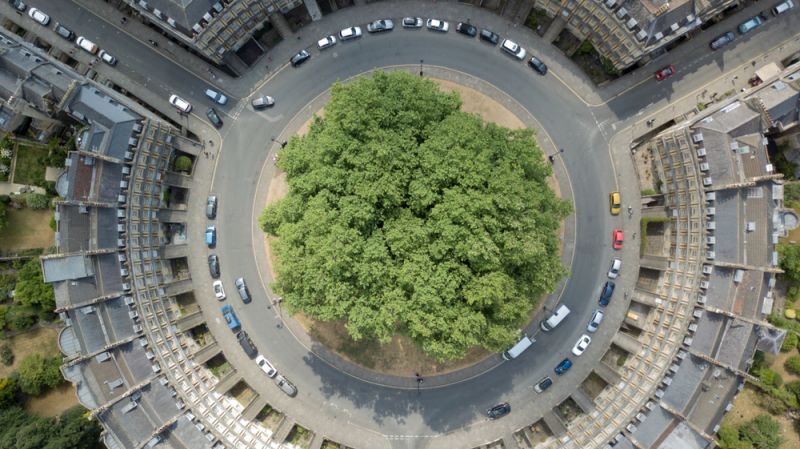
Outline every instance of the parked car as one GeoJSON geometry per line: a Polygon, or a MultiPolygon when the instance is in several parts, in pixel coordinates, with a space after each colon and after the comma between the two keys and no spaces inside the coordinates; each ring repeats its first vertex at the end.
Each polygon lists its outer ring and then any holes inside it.
{"type": "Polygon", "coordinates": [[[543,379],[534,386],[534,390],[538,393],[541,393],[550,387],[553,383],[552,379],[550,377],[546,377],[543,379]]]}
{"type": "Polygon", "coordinates": [[[471,37],[475,37],[477,34],[477,28],[470,24],[461,22],[457,24],[456,31],[467,36],[471,37]]]}
{"type": "Polygon", "coordinates": [[[14,9],[23,12],[27,9],[27,5],[21,0],[10,0],[9,4],[10,3],[14,9]]]}
{"type": "Polygon", "coordinates": [[[217,280],[212,283],[212,288],[215,296],[217,300],[222,301],[226,298],[226,297],[222,282],[219,280],[217,280]]]}
{"type": "Polygon", "coordinates": [[[297,67],[307,61],[312,56],[305,50],[301,50],[290,58],[290,62],[293,67],[297,67]]]}
{"type": "Polygon", "coordinates": [[[405,17],[402,21],[402,26],[405,28],[421,28],[423,24],[423,19],[419,17],[405,17]]]}
{"type": "Polygon", "coordinates": [[[29,17],[40,24],[44,26],[48,25],[50,21],[50,16],[38,9],[37,8],[31,7],[28,11],[29,17]]]}
{"type": "Polygon", "coordinates": [[[591,342],[591,337],[584,333],[576,343],[572,349],[572,353],[576,356],[580,356],[587,349],[591,342]]]}
{"type": "Polygon", "coordinates": [[[237,278],[235,281],[235,285],[242,301],[246,304],[251,302],[251,298],[249,294],[249,291],[243,278],[237,278]]]}
{"type": "Polygon", "coordinates": [[[317,41],[317,46],[319,50],[323,50],[330,47],[334,46],[337,42],[336,37],[332,35],[326,37],[321,39],[317,41]]]}
{"type": "Polygon", "coordinates": [[[290,397],[294,397],[297,393],[296,387],[287,379],[281,375],[277,375],[274,380],[279,388],[290,397]]]}
{"type": "Polygon", "coordinates": [[[223,122],[219,115],[217,111],[213,107],[206,110],[206,115],[209,120],[215,128],[219,129],[223,126],[223,122]]]}
{"type": "Polygon", "coordinates": [[[61,24],[57,22],[54,26],[54,30],[58,35],[67,40],[71,42],[75,39],[75,33],[66,27],[61,24]]]}
{"type": "Polygon", "coordinates": [[[669,65],[655,72],[655,77],[656,81],[662,81],[672,76],[676,73],[676,69],[673,65],[669,65]]]}
{"type": "Polygon", "coordinates": [[[529,66],[535,70],[535,71],[541,75],[546,75],[548,69],[546,65],[540,60],[536,56],[532,56],[528,62],[529,66]]]}
{"type": "Polygon", "coordinates": [[[104,50],[100,50],[99,55],[100,59],[107,64],[111,66],[115,66],[117,63],[117,58],[112,55],[106,51],[104,50]]]}
{"type": "Polygon", "coordinates": [[[554,370],[557,375],[561,375],[563,374],[571,368],[572,364],[572,362],[567,358],[566,358],[560,362],[555,368],[554,370]]]}
{"type": "Polygon", "coordinates": [[[206,214],[207,218],[212,219],[216,218],[217,204],[217,199],[216,195],[209,195],[207,198],[206,214]]]}
{"type": "Polygon", "coordinates": [[[490,419],[497,419],[502,417],[506,415],[511,412],[511,408],[510,403],[506,402],[494,406],[487,410],[487,414],[490,419]]]}
{"type": "Polygon", "coordinates": [[[256,358],[256,363],[267,376],[271,378],[277,374],[277,371],[271,363],[264,356],[259,354],[256,358]]]}
{"type": "Polygon", "coordinates": [[[499,41],[500,36],[497,34],[487,29],[482,29],[479,36],[481,40],[492,44],[496,46],[499,41]]]}
{"type": "Polygon", "coordinates": [[[227,304],[221,308],[222,313],[225,320],[228,326],[232,331],[237,331],[235,330],[242,328],[235,314],[231,305],[227,304]]]}
{"type": "Polygon", "coordinates": [[[599,299],[599,304],[602,306],[607,306],[612,298],[615,287],[615,283],[611,281],[607,281],[602,287],[599,299]]]}
{"type": "Polygon", "coordinates": [[[169,98],[169,103],[174,107],[181,113],[187,114],[192,110],[192,105],[187,101],[178,96],[173,94],[169,98]]]}
{"type": "Polygon", "coordinates": [[[206,243],[209,248],[212,248],[216,246],[216,227],[212,225],[210,225],[206,227],[205,238],[206,243]]]}
{"type": "MultiPolygon", "coordinates": [[[[80,35],[76,40],[76,44],[82,49],[92,55],[94,55],[99,51],[99,47],[91,41],[80,35]]],[[[191,108],[191,106],[188,107],[191,108]]]]}
{"type": "Polygon", "coordinates": [[[604,312],[598,308],[593,314],[587,326],[587,331],[592,333],[597,331],[604,317],[604,312]]]}
{"type": "Polygon", "coordinates": [[[740,34],[745,34],[751,31],[759,26],[765,22],[765,18],[759,15],[755,15],[738,26],[738,30],[740,34]]]}
{"type": "Polygon", "coordinates": [[[613,248],[618,250],[622,248],[623,246],[624,235],[622,229],[615,228],[612,233],[612,244],[613,248]]]}
{"type": "Polygon", "coordinates": [[[621,210],[621,198],[620,193],[615,191],[609,194],[610,208],[610,213],[613,215],[618,215],[621,210]]]}
{"type": "Polygon", "coordinates": [[[259,97],[255,98],[251,101],[251,105],[254,110],[259,110],[271,107],[276,103],[273,97],[265,95],[259,97]]]}
{"type": "Polygon", "coordinates": [[[717,37],[709,43],[711,50],[717,50],[722,47],[734,41],[735,39],[735,33],[729,31],[717,37]]]}
{"type": "Polygon", "coordinates": [[[208,256],[208,264],[211,277],[215,279],[220,277],[220,273],[219,262],[218,257],[215,253],[208,256]]]}
{"type": "Polygon", "coordinates": [[[381,19],[372,22],[367,25],[367,31],[371,33],[384,32],[393,30],[394,26],[393,21],[389,19],[381,19]]]}
{"type": "Polygon", "coordinates": [[[501,49],[506,52],[512,55],[521,60],[525,58],[526,50],[516,43],[508,39],[504,39],[501,45],[501,49]]]}
{"type": "Polygon", "coordinates": [[[250,338],[246,331],[242,330],[237,333],[237,339],[240,345],[248,357],[253,358],[257,356],[257,350],[254,344],[250,338]]]}
{"type": "Polygon", "coordinates": [[[616,258],[612,260],[607,276],[611,279],[615,279],[618,277],[621,267],[621,260],[616,258]]]}
{"type": "Polygon", "coordinates": [[[343,41],[360,38],[362,34],[360,27],[356,26],[354,27],[349,27],[341,30],[339,33],[340,40],[343,41]]]}
{"type": "Polygon", "coordinates": [[[786,0],[776,5],[771,9],[772,13],[776,16],[784,13],[795,6],[792,0],[786,0]]]}
{"type": "Polygon", "coordinates": [[[427,28],[434,31],[445,32],[449,31],[449,26],[448,22],[437,19],[428,19],[426,23],[427,28]]]}
{"type": "Polygon", "coordinates": [[[221,105],[225,105],[227,103],[228,99],[224,94],[215,90],[209,88],[205,90],[205,95],[213,101],[221,105]]]}

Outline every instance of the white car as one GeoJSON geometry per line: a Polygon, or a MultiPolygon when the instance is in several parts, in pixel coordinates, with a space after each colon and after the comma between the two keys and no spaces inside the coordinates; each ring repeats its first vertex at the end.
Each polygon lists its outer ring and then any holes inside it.
{"type": "Polygon", "coordinates": [[[402,26],[405,28],[421,28],[423,24],[423,22],[422,18],[418,17],[405,17],[402,21],[402,26]]]}
{"type": "Polygon", "coordinates": [[[337,42],[335,36],[331,35],[329,36],[318,40],[317,45],[318,49],[321,50],[334,46],[337,42]]]}
{"type": "Polygon", "coordinates": [[[427,28],[434,31],[446,32],[449,30],[449,26],[448,22],[437,19],[428,19],[426,23],[427,28]]]}
{"type": "Polygon", "coordinates": [[[217,280],[212,283],[212,287],[216,298],[220,301],[224,300],[226,297],[222,282],[219,280],[217,280]]]}
{"type": "Polygon", "coordinates": [[[264,356],[259,354],[255,360],[258,365],[265,374],[271,378],[276,376],[277,371],[274,367],[264,356]]]}
{"type": "Polygon", "coordinates": [[[104,50],[101,50],[99,54],[101,60],[106,63],[112,66],[116,66],[117,60],[115,57],[104,50]]]}
{"type": "Polygon", "coordinates": [[[343,29],[339,32],[339,36],[342,41],[359,38],[362,34],[360,27],[351,27],[343,29]]]}
{"type": "Polygon", "coordinates": [[[50,18],[49,16],[40,10],[33,7],[29,9],[28,14],[32,19],[44,26],[46,26],[49,24],[50,18]]]}
{"type": "Polygon", "coordinates": [[[591,337],[586,334],[583,334],[573,347],[572,352],[575,356],[579,356],[583,354],[583,352],[587,349],[591,342],[591,337]]]}
{"type": "Polygon", "coordinates": [[[616,258],[612,260],[611,265],[607,274],[609,279],[615,279],[618,277],[621,267],[621,260],[616,258]]]}
{"type": "Polygon", "coordinates": [[[508,39],[504,39],[501,45],[501,49],[511,54],[520,60],[524,59],[526,55],[526,50],[516,43],[508,39]]]}
{"type": "Polygon", "coordinates": [[[169,99],[169,103],[176,108],[179,112],[184,113],[188,113],[192,110],[192,105],[187,101],[178,96],[173,94],[169,99]]]}

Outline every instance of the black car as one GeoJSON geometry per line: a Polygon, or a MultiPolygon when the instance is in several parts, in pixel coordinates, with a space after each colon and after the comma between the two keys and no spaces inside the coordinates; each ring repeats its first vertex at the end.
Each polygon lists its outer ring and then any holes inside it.
{"type": "Polygon", "coordinates": [[[248,335],[246,331],[242,330],[237,333],[237,339],[245,352],[250,358],[256,357],[258,353],[256,348],[254,344],[248,335]]]}
{"type": "Polygon", "coordinates": [[[541,393],[549,388],[553,383],[552,379],[549,377],[545,377],[545,378],[541,380],[538,384],[534,386],[534,390],[538,393],[541,393]]]}
{"type": "Polygon", "coordinates": [[[499,41],[500,37],[499,35],[487,29],[482,29],[480,33],[480,39],[487,42],[491,43],[493,45],[497,45],[499,41]]]}
{"type": "Polygon", "coordinates": [[[719,36],[710,42],[710,47],[712,50],[716,50],[730,43],[735,40],[735,33],[729,31],[719,36]]]}
{"type": "Polygon", "coordinates": [[[216,195],[209,195],[207,199],[206,214],[207,218],[211,219],[215,219],[217,211],[217,199],[216,195]]]}
{"type": "Polygon", "coordinates": [[[290,58],[290,62],[293,67],[297,67],[307,61],[311,56],[307,50],[302,50],[290,58]]]}
{"type": "Polygon", "coordinates": [[[456,31],[462,34],[466,35],[470,37],[475,37],[477,34],[477,28],[470,24],[466,23],[458,23],[457,28],[456,26],[456,31]]]}
{"type": "Polygon", "coordinates": [[[535,71],[541,75],[545,75],[547,72],[547,66],[540,60],[533,55],[528,62],[529,66],[535,70],[535,71]]]}
{"type": "Polygon", "coordinates": [[[211,277],[215,279],[220,277],[220,273],[219,262],[218,257],[215,253],[208,256],[208,264],[211,277]]]}
{"type": "Polygon", "coordinates": [[[490,419],[496,419],[504,416],[510,413],[511,409],[510,404],[506,402],[506,403],[499,404],[487,410],[487,414],[490,419]]]}
{"type": "Polygon", "coordinates": [[[59,23],[56,23],[54,27],[54,31],[60,36],[65,39],[72,42],[75,38],[75,33],[59,23]]]}
{"type": "Polygon", "coordinates": [[[206,115],[209,120],[215,128],[220,128],[223,126],[223,122],[214,108],[209,108],[206,113],[206,115]]]}

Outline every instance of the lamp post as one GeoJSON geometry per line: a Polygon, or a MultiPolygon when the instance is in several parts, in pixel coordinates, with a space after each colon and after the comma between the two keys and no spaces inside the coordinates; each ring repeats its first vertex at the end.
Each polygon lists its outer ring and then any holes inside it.
{"type": "Polygon", "coordinates": [[[564,153],[564,149],[562,147],[559,151],[548,156],[549,161],[552,163],[556,162],[555,161],[555,156],[559,154],[564,153]]]}
{"type": "Polygon", "coordinates": [[[424,60],[422,59],[420,59],[420,65],[419,76],[422,77],[423,77],[423,66],[424,60]]]}

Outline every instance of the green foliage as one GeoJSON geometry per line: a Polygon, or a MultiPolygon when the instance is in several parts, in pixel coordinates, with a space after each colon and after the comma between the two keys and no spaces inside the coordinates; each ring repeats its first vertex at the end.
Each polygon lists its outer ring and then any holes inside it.
{"type": "Polygon", "coordinates": [[[95,421],[86,418],[84,409],[78,406],[63,412],[59,418],[42,418],[28,414],[18,406],[0,408],[0,449],[100,449],[104,447],[99,441],[101,429],[95,421]]]}
{"type": "Polygon", "coordinates": [[[3,343],[0,347],[0,361],[3,365],[8,366],[12,365],[14,360],[14,356],[13,351],[8,343],[3,343]]]}
{"type": "Polygon", "coordinates": [[[0,203],[0,231],[4,230],[7,227],[8,223],[7,209],[6,205],[1,202],[0,203]]]}
{"type": "Polygon", "coordinates": [[[49,207],[50,201],[48,196],[41,194],[33,192],[29,192],[24,195],[26,206],[32,209],[45,209],[49,207]]]}
{"type": "Polygon", "coordinates": [[[760,406],[772,415],[783,415],[788,409],[786,403],[774,394],[787,390],[777,389],[770,389],[767,394],[758,396],[757,401],[758,405],[760,406]]]}
{"type": "Polygon", "coordinates": [[[778,388],[783,384],[783,380],[779,373],[769,368],[764,367],[759,370],[758,376],[761,381],[765,386],[770,387],[778,388]]]}
{"type": "Polygon", "coordinates": [[[736,426],[725,424],[721,426],[718,433],[720,446],[724,449],[778,449],[783,442],[783,438],[780,432],[780,426],[775,420],[768,415],[763,414],[757,416],[752,420],[746,423],[736,426]]]}
{"type": "Polygon", "coordinates": [[[794,355],[786,359],[784,366],[788,373],[789,372],[796,375],[800,375],[800,356],[794,355]]]}
{"type": "Polygon", "coordinates": [[[57,357],[50,358],[46,359],[38,353],[34,353],[23,358],[18,367],[16,372],[18,376],[20,388],[23,393],[34,396],[38,396],[43,392],[60,384],[63,380],[60,370],[61,360],[57,357]]]}
{"type": "Polygon", "coordinates": [[[50,228],[55,232],[56,230],[57,232],[57,222],[55,216],[55,212],[52,213],[49,223],[50,228]]]}
{"type": "Polygon", "coordinates": [[[646,188],[648,189],[643,189],[641,192],[641,196],[648,196],[655,195],[658,193],[655,189],[651,188],[646,188]]]}
{"type": "Polygon", "coordinates": [[[9,307],[2,305],[0,305],[0,331],[1,331],[6,328],[7,323],[8,313],[9,307]]]}
{"type": "Polygon", "coordinates": [[[28,329],[36,323],[37,314],[33,307],[25,306],[19,306],[15,305],[8,308],[6,318],[8,324],[10,329],[16,331],[22,331],[28,329]]]}
{"type": "Polygon", "coordinates": [[[775,154],[771,159],[776,168],[779,173],[783,174],[785,179],[794,181],[797,168],[797,164],[791,161],[786,158],[786,153],[789,149],[789,145],[779,145],[775,154]]]}
{"type": "Polygon", "coordinates": [[[457,94],[439,92],[434,82],[396,71],[334,86],[324,119],[316,117],[307,136],[292,139],[281,154],[279,165],[286,173],[291,192],[284,199],[269,206],[259,218],[263,231],[280,237],[274,247],[280,261],[275,289],[293,312],[299,310],[319,320],[344,320],[354,340],[367,339],[385,342],[398,332],[408,334],[427,353],[439,359],[461,358],[469,347],[481,346],[498,352],[511,344],[540,295],[553,289],[565,272],[558,259],[559,243],[557,234],[561,220],[570,213],[571,205],[558,199],[545,183],[551,171],[529,130],[509,130],[483,122],[476,116],[459,111],[461,102],[457,94]]]}
{"type": "Polygon", "coordinates": [[[586,55],[590,54],[595,51],[593,46],[591,42],[587,39],[582,42],[578,48],[575,53],[576,56],[582,55],[586,55]]]}
{"type": "Polygon", "coordinates": [[[784,185],[784,201],[789,207],[796,208],[796,204],[800,199],[800,183],[796,182],[785,182],[784,185]]]}
{"type": "Polygon", "coordinates": [[[780,350],[783,352],[788,352],[794,349],[798,346],[798,338],[797,334],[788,331],[783,342],[780,350]]]}
{"type": "Polygon", "coordinates": [[[13,378],[0,378],[0,409],[6,408],[14,403],[16,399],[19,390],[18,386],[16,382],[13,378]]]}
{"type": "Polygon", "coordinates": [[[790,244],[779,245],[780,263],[780,267],[785,271],[784,276],[788,279],[795,282],[800,281],[800,245],[790,244]]]}
{"type": "Polygon", "coordinates": [[[191,169],[192,165],[192,159],[185,155],[180,155],[175,159],[174,164],[175,171],[182,172],[187,172],[191,169]]]}
{"type": "Polygon", "coordinates": [[[768,317],[768,321],[777,327],[791,331],[795,333],[800,333],[800,322],[794,320],[790,320],[778,314],[773,314],[768,317]]]}
{"type": "Polygon", "coordinates": [[[55,308],[54,292],[52,285],[44,283],[41,266],[38,258],[30,258],[22,267],[18,273],[18,280],[16,286],[16,291],[15,300],[22,304],[31,306],[49,311],[55,308]]]}

